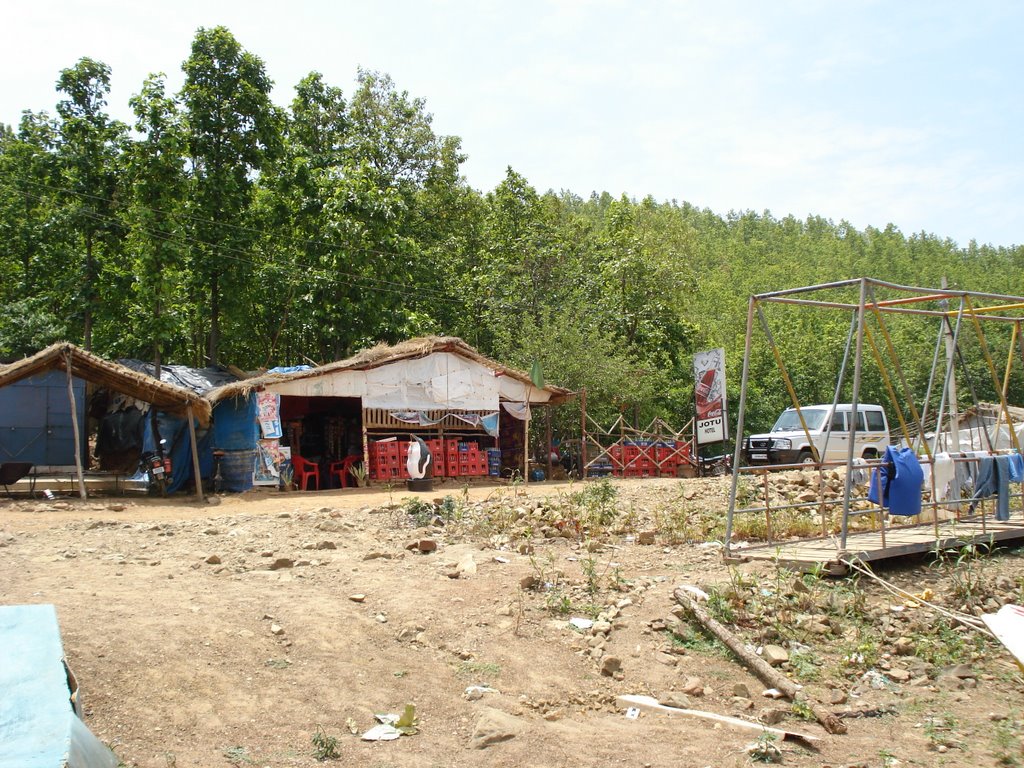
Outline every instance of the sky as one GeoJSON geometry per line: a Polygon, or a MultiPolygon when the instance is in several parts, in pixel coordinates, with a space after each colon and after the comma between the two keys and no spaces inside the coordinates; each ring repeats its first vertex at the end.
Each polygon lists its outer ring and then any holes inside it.
{"type": "Polygon", "coordinates": [[[176,91],[196,28],[226,25],[246,49],[262,58],[275,85],[274,102],[287,105],[299,80],[313,70],[351,94],[358,67],[391,74],[398,88],[425,100],[437,132],[462,137],[467,181],[482,192],[495,188],[511,165],[537,189],[679,201],[724,214],[746,210],[848,222],[858,229],[894,224],[907,235],[923,231],[966,244],[1024,244],[1024,87],[1023,4],[1016,2],[762,0],[701,2],[585,0],[497,2],[486,0],[315,0],[174,0],[55,0],[6,6],[0,36],[0,123],[17,124],[23,109],[54,111],[58,73],[86,55],[112,67],[111,116],[130,122],[128,102],[150,72],[164,72],[176,91]]]}

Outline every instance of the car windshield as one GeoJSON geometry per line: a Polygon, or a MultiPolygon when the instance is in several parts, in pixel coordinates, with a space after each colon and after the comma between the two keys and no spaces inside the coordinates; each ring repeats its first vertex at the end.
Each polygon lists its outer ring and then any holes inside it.
{"type": "MultiPolygon", "coordinates": [[[[783,412],[771,430],[773,432],[801,431],[802,427],[797,411],[792,408],[783,412]]],[[[820,430],[827,412],[825,409],[806,408],[801,411],[808,429],[812,431],[820,430]]]]}

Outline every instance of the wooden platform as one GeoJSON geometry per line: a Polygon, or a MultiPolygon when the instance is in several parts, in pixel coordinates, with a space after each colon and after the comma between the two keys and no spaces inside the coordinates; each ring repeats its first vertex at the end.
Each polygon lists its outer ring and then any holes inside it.
{"type": "MultiPolygon", "coordinates": [[[[910,526],[886,527],[884,546],[880,530],[851,533],[847,536],[845,557],[870,562],[938,550],[958,549],[968,544],[1024,540],[1024,519],[1016,515],[1004,523],[987,516],[983,519],[975,517],[939,523],[937,536],[934,522],[910,526]]],[[[731,560],[769,560],[794,570],[807,571],[821,567],[837,575],[845,572],[846,568],[841,561],[838,537],[806,539],[732,549],[731,560]]]]}

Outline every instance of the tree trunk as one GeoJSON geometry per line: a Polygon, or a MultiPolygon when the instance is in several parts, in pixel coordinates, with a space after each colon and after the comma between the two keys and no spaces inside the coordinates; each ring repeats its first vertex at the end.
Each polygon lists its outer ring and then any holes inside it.
{"type": "Polygon", "coordinates": [[[88,232],[85,236],[86,254],[85,275],[84,296],[85,302],[83,322],[83,348],[87,351],[91,351],[92,345],[92,330],[93,320],[92,309],[93,305],[94,271],[93,238],[92,233],[88,232]]]}
{"type": "MultiPolygon", "coordinates": [[[[765,683],[777,689],[793,701],[798,699],[800,688],[783,674],[777,671],[761,658],[745,648],[743,643],[740,639],[712,617],[684,589],[678,588],[673,593],[674,599],[691,613],[706,630],[728,647],[736,657],[765,683]]],[[[820,706],[804,700],[818,721],[830,734],[842,734],[847,732],[846,725],[834,715],[820,706]]]]}
{"type": "Polygon", "coordinates": [[[220,309],[219,302],[219,280],[216,272],[211,276],[210,289],[210,308],[211,312],[210,321],[210,329],[208,341],[208,365],[213,366],[218,365],[219,345],[219,313],[220,309]]]}

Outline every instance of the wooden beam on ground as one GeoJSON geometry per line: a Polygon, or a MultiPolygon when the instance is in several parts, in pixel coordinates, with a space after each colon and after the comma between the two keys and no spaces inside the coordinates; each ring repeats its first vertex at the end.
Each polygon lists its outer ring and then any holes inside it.
{"type": "MultiPolygon", "coordinates": [[[[705,609],[683,589],[678,588],[673,591],[673,598],[694,616],[704,629],[727,646],[732,653],[760,679],[769,686],[777,689],[794,701],[798,699],[800,688],[787,677],[774,669],[760,657],[745,648],[744,644],[738,637],[709,615],[705,609]]],[[[818,721],[830,734],[842,734],[847,732],[846,725],[832,713],[805,699],[803,700],[818,721]]]]}

